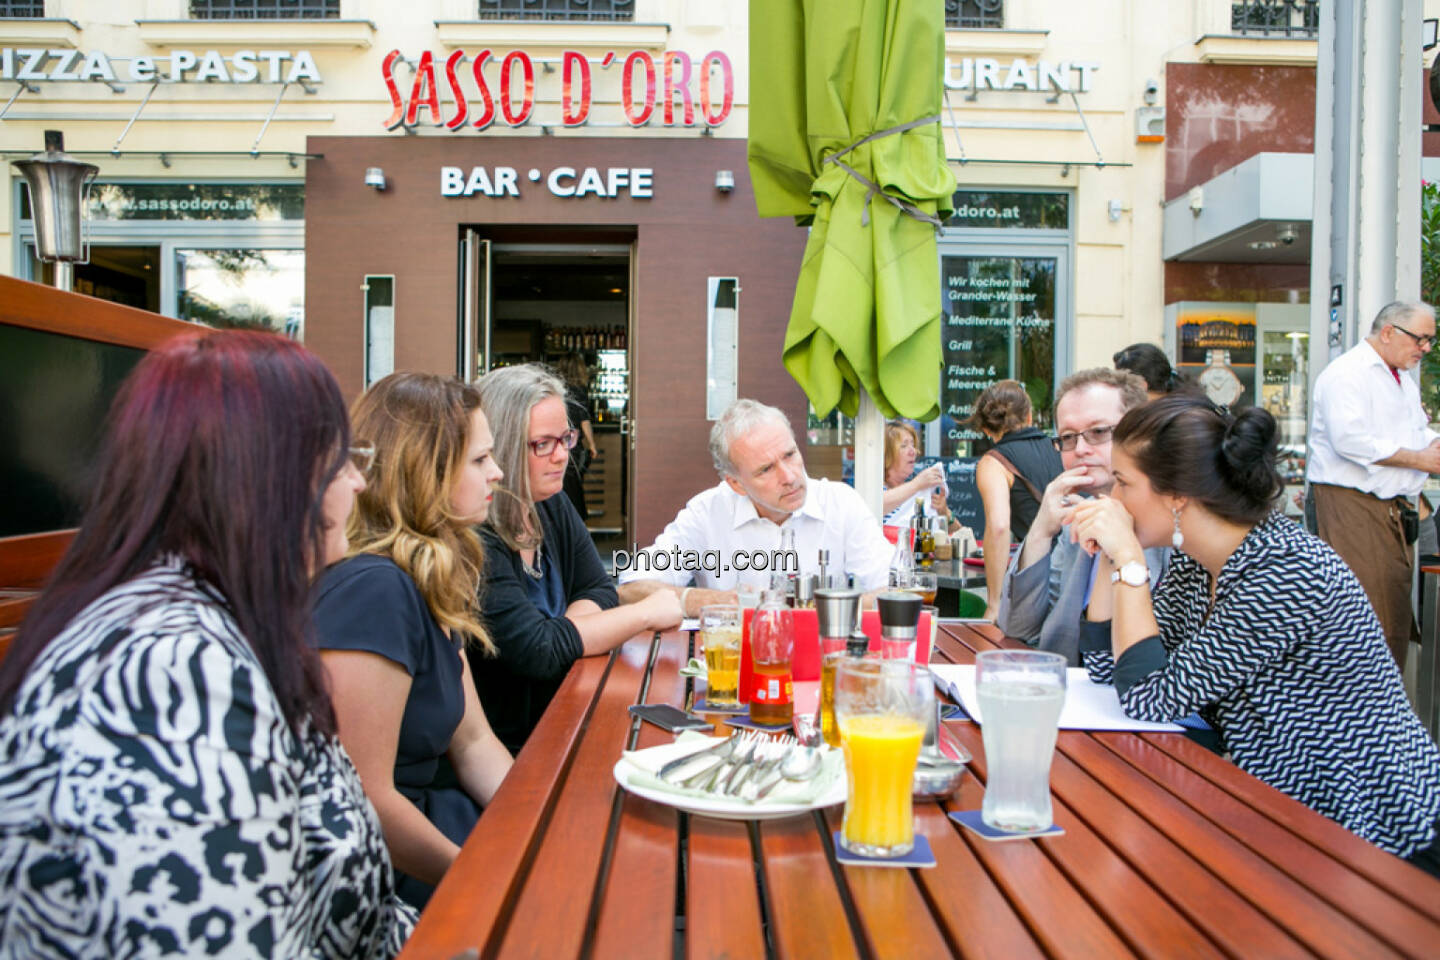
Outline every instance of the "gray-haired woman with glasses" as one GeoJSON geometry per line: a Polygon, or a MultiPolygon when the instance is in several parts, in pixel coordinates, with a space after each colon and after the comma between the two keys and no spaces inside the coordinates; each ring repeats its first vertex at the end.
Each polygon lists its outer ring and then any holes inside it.
{"type": "Polygon", "coordinates": [[[543,365],[527,364],[493,370],[478,381],[481,403],[495,436],[495,456],[507,480],[493,504],[482,533],[486,549],[487,582],[482,599],[485,620],[498,649],[497,658],[471,657],[471,667],[482,704],[494,729],[509,749],[519,752],[572,664],[581,656],[607,652],[640,632],[674,628],[683,618],[676,594],[660,590],[638,603],[619,607],[616,590],[574,505],[562,493],[569,454],[579,435],[567,417],[564,384],[543,365]]]}

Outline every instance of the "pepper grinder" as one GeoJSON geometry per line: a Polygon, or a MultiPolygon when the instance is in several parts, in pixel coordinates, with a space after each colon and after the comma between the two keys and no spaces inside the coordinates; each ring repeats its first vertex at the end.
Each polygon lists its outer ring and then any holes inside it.
{"type": "Polygon", "coordinates": [[[913,663],[918,624],[922,603],[921,597],[914,593],[893,591],[880,594],[877,598],[877,603],[882,631],[882,648],[888,651],[898,648],[906,651],[905,659],[913,663]]]}

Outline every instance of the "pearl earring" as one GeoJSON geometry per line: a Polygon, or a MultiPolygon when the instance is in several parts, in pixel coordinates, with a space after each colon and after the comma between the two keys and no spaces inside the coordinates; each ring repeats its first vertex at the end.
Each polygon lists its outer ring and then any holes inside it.
{"type": "Polygon", "coordinates": [[[1172,537],[1172,544],[1174,548],[1178,550],[1183,546],[1184,540],[1184,535],[1180,527],[1180,510],[1172,508],[1172,514],[1174,521],[1174,531],[1172,537]]]}

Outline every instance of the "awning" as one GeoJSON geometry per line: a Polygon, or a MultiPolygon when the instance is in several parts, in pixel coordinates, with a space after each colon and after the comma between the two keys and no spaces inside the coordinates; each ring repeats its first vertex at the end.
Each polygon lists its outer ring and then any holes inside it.
{"type": "Polygon", "coordinates": [[[1249,263],[1300,264],[1310,262],[1314,162],[1312,154],[1266,152],[1252,156],[1164,205],[1162,251],[1165,260],[1249,263]]]}

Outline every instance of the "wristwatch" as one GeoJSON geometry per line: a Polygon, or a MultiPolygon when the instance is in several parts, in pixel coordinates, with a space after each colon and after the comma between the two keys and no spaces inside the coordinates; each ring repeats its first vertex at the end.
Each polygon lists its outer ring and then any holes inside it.
{"type": "Polygon", "coordinates": [[[1112,583],[1120,582],[1129,586],[1138,587],[1145,585],[1149,582],[1149,572],[1147,567],[1143,562],[1133,561],[1124,564],[1118,570],[1112,571],[1110,578],[1112,583]]]}

